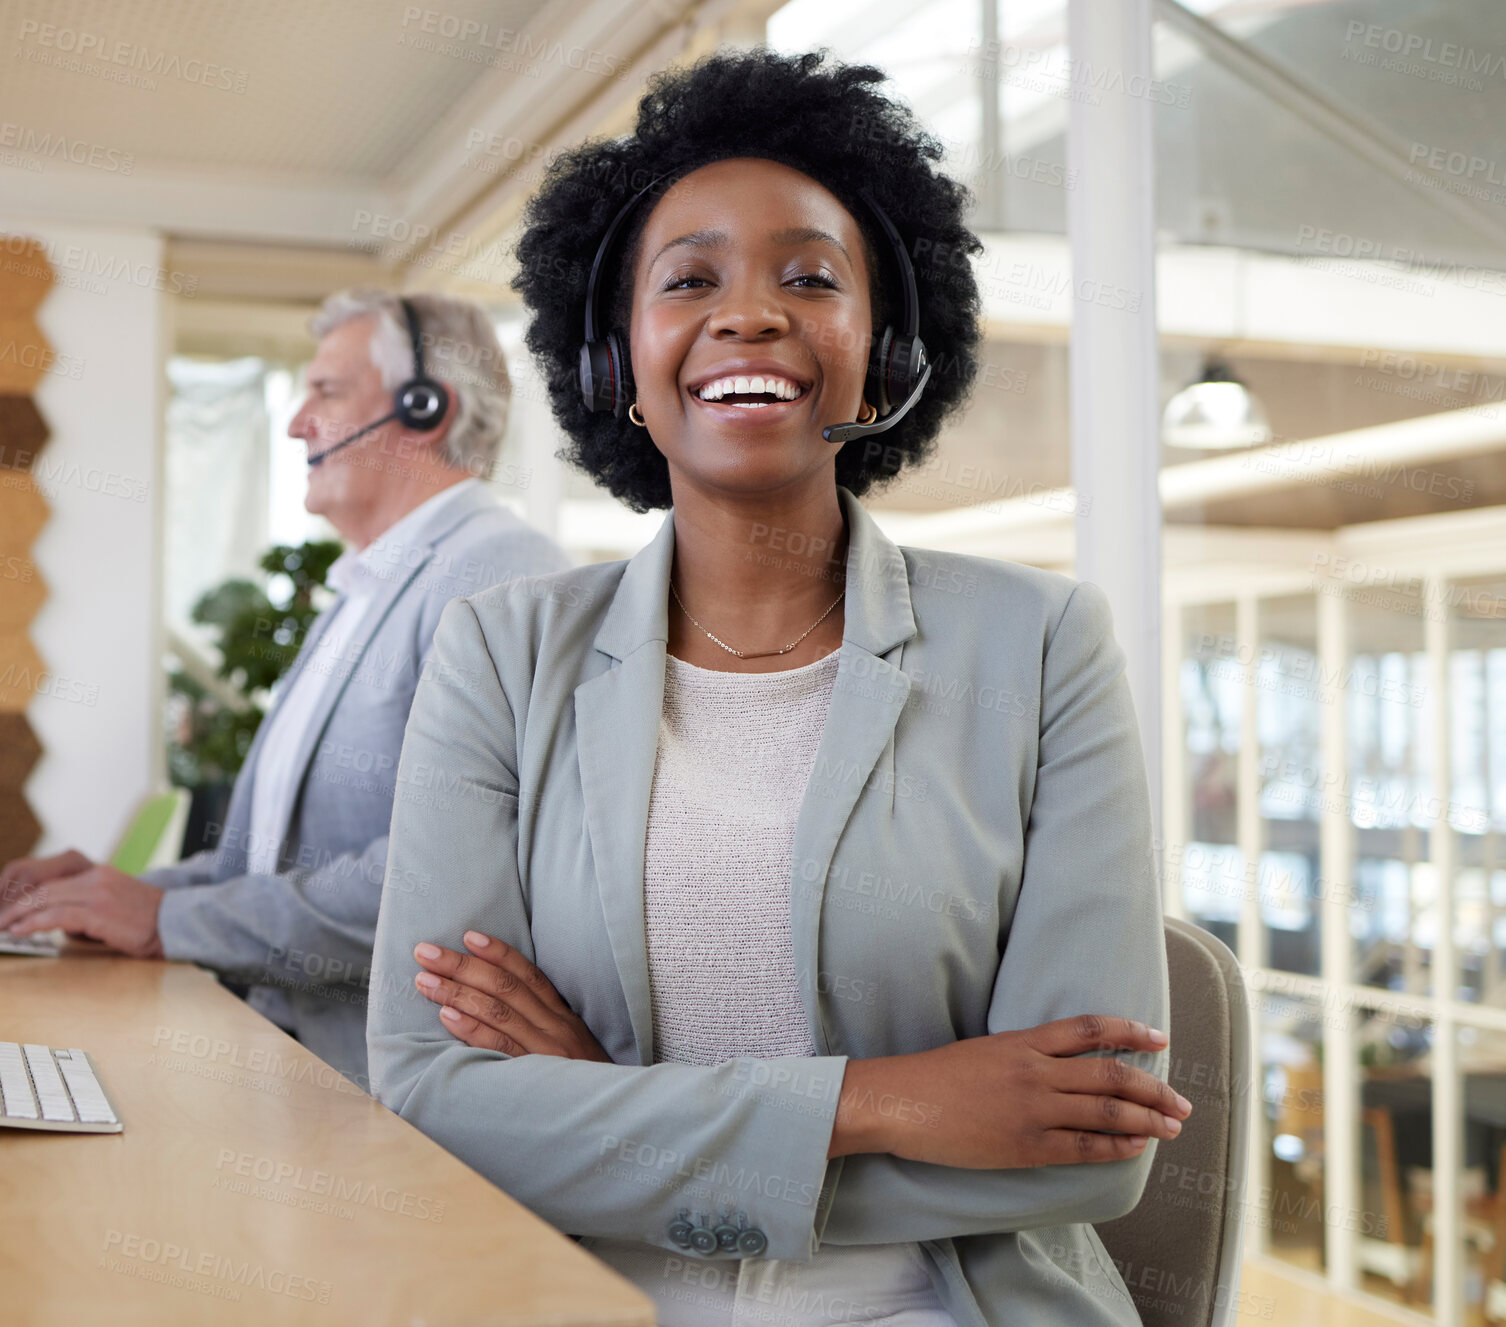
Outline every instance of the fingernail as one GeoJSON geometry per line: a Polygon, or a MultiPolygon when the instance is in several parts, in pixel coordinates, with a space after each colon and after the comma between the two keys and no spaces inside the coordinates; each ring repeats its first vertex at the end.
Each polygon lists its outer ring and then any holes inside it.
{"type": "Polygon", "coordinates": [[[481,948],[489,945],[489,938],[475,931],[467,931],[464,936],[466,943],[474,948],[481,948]]]}
{"type": "Polygon", "coordinates": [[[421,973],[416,978],[416,983],[422,988],[428,990],[436,989],[439,985],[439,978],[433,974],[427,973],[421,973]]]}
{"type": "Polygon", "coordinates": [[[1136,1148],[1143,1147],[1148,1140],[1146,1136],[1132,1136],[1131,1141],[1132,1146],[1136,1148]]]}
{"type": "Polygon", "coordinates": [[[454,1021],[459,1019],[460,1015],[458,1011],[448,1006],[443,1006],[440,1011],[441,1017],[449,1021],[454,1021]]]}
{"type": "Polygon", "coordinates": [[[416,945],[415,952],[418,957],[425,960],[433,960],[440,957],[441,951],[437,946],[427,942],[416,945]]]}
{"type": "Polygon", "coordinates": [[[1149,1035],[1152,1042],[1159,1045],[1165,1045],[1169,1040],[1168,1034],[1161,1030],[1153,1028],[1149,1030],[1149,1035]]]}
{"type": "Polygon", "coordinates": [[[1192,1105],[1187,1099],[1179,1094],[1176,1094],[1176,1101],[1185,1114],[1191,1111],[1192,1105]]]}
{"type": "Polygon", "coordinates": [[[1173,1117],[1168,1115],[1162,1115],[1170,1132],[1174,1135],[1180,1132],[1182,1127],[1181,1122],[1173,1117]]]}

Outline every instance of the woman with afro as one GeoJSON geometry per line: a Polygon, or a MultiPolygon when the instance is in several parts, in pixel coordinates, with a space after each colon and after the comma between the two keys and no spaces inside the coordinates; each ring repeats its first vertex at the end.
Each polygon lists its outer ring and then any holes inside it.
{"type": "Polygon", "coordinates": [[[1105,598],[1093,585],[1009,562],[895,546],[858,500],[929,454],[973,383],[980,329],[964,188],[936,169],[942,148],[878,88],[880,70],[760,50],[716,54],[654,79],[630,137],[588,143],[554,161],[526,216],[515,284],[533,314],[529,334],[574,463],[636,511],[671,508],[655,538],[633,558],[493,586],[448,605],[412,709],[400,764],[367,1020],[373,1091],[380,1100],[643,1287],[664,1324],[1131,1325],[1139,1316],[1093,1227],[1138,1203],[1158,1140],[1174,1136],[1190,1107],[1166,1085],[1167,974],[1143,757],[1105,598]]]}

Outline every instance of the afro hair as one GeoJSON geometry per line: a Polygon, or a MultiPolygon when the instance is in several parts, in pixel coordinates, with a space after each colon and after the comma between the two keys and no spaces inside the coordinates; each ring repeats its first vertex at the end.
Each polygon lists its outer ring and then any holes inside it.
{"type": "MultiPolygon", "coordinates": [[[[690,66],[657,73],[639,104],[635,134],[625,138],[592,140],[556,156],[527,207],[512,285],[533,313],[525,340],[544,374],[553,412],[570,440],[560,455],[639,513],[672,505],[668,465],[644,429],[584,405],[577,380],[589,270],[602,236],[619,209],[638,190],[660,177],[675,179],[718,159],[756,157],[786,164],[822,184],[850,211],[864,236],[872,287],[875,337],[888,321],[899,331],[902,298],[893,250],[860,197],[865,187],[894,223],[912,259],[919,298],[920,330],[933,370],[921,399],[878,445],[842,447],[836,457],[836,481],[858,496],[930,455],[943,422],[966,400],[977,371],[980,298],[969,257],[984,247],[963,221],[971,195],[965,186],[933,168],[945,151],[905,107],[874,90],[887,76],[875,66],[830,63],[828,49],[788,56],[760,48],[716,51],[690,66]]],[[[652,207],[647,197],[631,214],[617,242],[607,304],[608,322],[626,341],[632,273],[641,233],[652,207]]]]}

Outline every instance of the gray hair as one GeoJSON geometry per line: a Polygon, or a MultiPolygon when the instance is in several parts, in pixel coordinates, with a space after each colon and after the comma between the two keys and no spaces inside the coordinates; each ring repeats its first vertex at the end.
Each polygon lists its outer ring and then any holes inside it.
{"type": "MultiPolygon", "coordinates": [[[[507,425],[511,386],[503,351],[487,313],[477,303],[444,295],[423,293],[406,296],[417,314],[425,371],[452,389],[454,415],[440,455],[447,464],[480,476],[492,466],[507,425]]],[[[331,294],[309,324],[317,339],[354,318],[374,315],[377,321],[368,347],[372,364],[379,370],[384,387],[392,391],[414,374],[415,364],[411,338],[398,295],[372,288],[359,288],[331,294]]]]}

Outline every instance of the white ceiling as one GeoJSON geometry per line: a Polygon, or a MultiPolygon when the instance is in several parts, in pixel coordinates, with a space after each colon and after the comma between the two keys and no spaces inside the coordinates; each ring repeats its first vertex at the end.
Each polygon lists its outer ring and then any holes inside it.
{"type": "MultiPolygon", "coordinates": [[[[499,73],[476,59],[509,57],[474,40],[454,44],[473,60],[415,47],[415,38],[447,45],[404,14],[423,7],[355,0],[229,0],[11,0],[0,6],[4,42],[4,118],[44,132],[100,143],[134,155],[138,169],[214,166],[244,171],[379,181],[392,177],[455,103],[478,82],[499,73]],[[111,60],[92,45],[83,60],[93,73],[41,62],[78,56],[63,49],[87,38],[101,43],[111,60]],[[105,71],[156,83],[142,87],[105,80],[105,71]],[[41,24],[57,30],[48,41],[41,24]]],[[[543,6],[543,0],[445,0],[442,13],[483,23],[491,33],[525,26],[543,6]]]]}
{"type": "Polygon", "coordinates": [[[445,0],[414,4],[381,0],[0,0],[0,193],[14,214],[148,228],[179,237],[391,249],[392,237],[363,219],[378,215],[433,234],[501,184],[514,160],[477,150],[493,134],[541,145],[584,107],[640,91],[647,61],[664,58],[663,39],[694,0],[445,0]]]}

